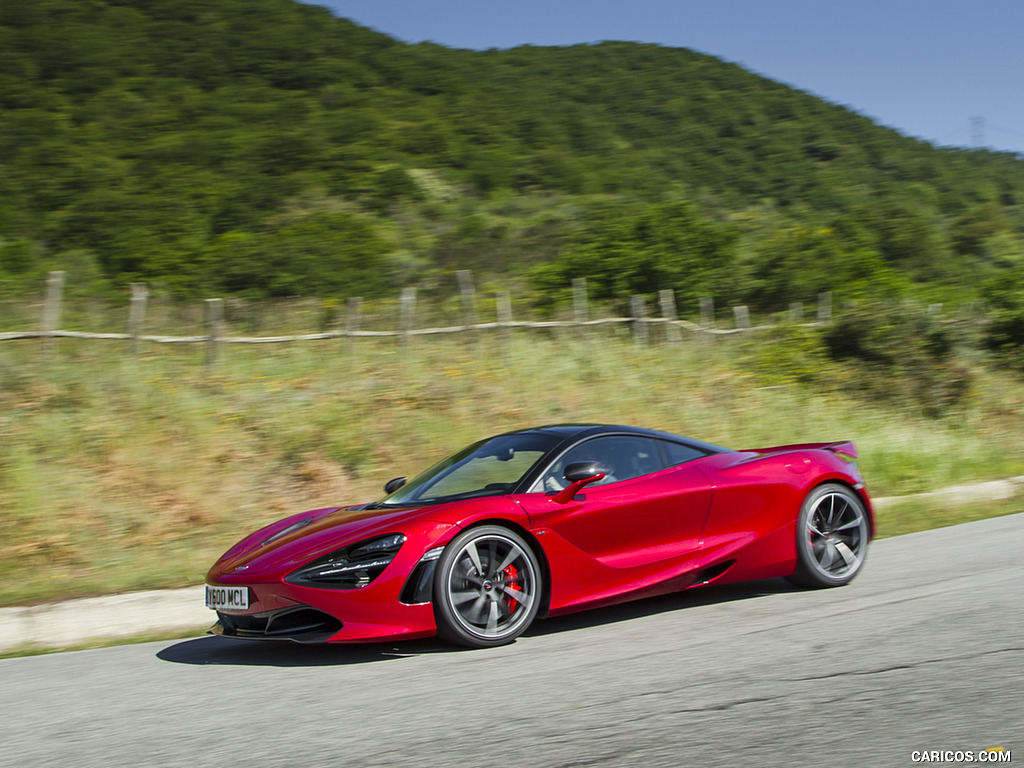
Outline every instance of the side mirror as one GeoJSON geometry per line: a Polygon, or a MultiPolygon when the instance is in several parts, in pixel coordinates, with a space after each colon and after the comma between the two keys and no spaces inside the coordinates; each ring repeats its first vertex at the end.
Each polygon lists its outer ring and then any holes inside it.
{"type": "Polygon", "coordinates": [[[573,499],[578,491],[588,484],[603,479],[609,470],[598,461],[573,462],[567,466],[564,473],[565,479],[570,482],[568,486],[550,499],[554,502],[561,504],[567,503],[573,499]]]}
{"type": "Polygon", "coordinates": [[[406,484],[408,478],[404,476],[394,478],[386,483],[384,487],[385,493],[389,495],[397,490],[406,484]]]}
{"type": "Polygon", "coordinates": [[[564,478],[571,483],[582,481],[591,482],[598,479],[608,473],[608,469],[602,464],[596,461],[573,462],[567,466],[564,473],[564,478]]]}

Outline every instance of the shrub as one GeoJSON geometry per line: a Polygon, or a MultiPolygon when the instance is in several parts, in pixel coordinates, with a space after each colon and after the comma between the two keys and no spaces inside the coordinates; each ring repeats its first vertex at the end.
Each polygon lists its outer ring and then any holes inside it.
{"type": "Polygon", "coordinates": [[[822,333],[826,353],[832,360],[853,364],[846,374],[837,378],[840,388],[849,389],[868,398],[916,407],[929,416],[938,417],[960,404],[970,390],[970,371],[955,360],[952,332],[937,318],[911,302],[885,303],[866,301],[845,308],[822,333]]]}
{"type": "Polygon", "coordinates": [[[1024,370],[1024,279],[1018,270],[1004,274],[988,283],[982,291],[989,306],[990,322],[986,327],[983,336],[985,346],[997,353],[1002,360],[1017,369],[1024,370]]]}

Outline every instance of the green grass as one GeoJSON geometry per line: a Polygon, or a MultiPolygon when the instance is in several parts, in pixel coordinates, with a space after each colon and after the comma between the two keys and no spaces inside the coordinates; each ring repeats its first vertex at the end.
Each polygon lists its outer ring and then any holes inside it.
{"type": "MultiPolygon", "coordinates": [[[[518,334],[505,346],[497,335],[420,338],[404,349],[392,341],[330,341],[283,345],[225,345],[217,367],[204,369],[201,345],[150,345],[137,360],[127,355],[121,342],[62,340],[54,358],[43,357],[38,342],[4,342],[0,350],[0,606],[62,597],[198,583],[215,557],[248,531],[290,513],[313,507],[373,500],[390,477],[412,475],[469,442],[503,430],[562,421],[626,423],[654,427],[737,448],[853,438],[861,451],[861,468],[874,496],[889,496],[930,490],[952,484],[1024,474],[1024,395],[1018,379],[978,367],[971,396],[942,419],[926,418],[910,407],[859,403],[829,381],[843,381],[842,370],[818,370],[813,384],[785,383],[764,367],[764,349],[755,338],[637,349],[626,335],[602,330],[581,341],[568,332],[518,334]]],[[[938,512],[925,512],[925,518],[945,524],[938,512]]]]}
{"type": "Polygon", "coordinates": [[[1024,493],[1011,498],[996,500],[981,500],[970,503],[959,502],[933,497],[926,498],[908,497],[893,501],[876,508],[877,533],[879,538],[884,538],[1006,515],[1024,512],[1024,493]]]}
{"type": "Polygon", "coordinates": [[[0,651],[0,660],[4,659],[44,655],[73,651],[90,650],[101,648],[145,643],[188,639],[203,635],[205,628],[197,628],[190,630],[182,630],[152,633],[142,633],[128,637],[101,637],[63,647],[54,647],[35,645],[28,645],[0,651]]]}

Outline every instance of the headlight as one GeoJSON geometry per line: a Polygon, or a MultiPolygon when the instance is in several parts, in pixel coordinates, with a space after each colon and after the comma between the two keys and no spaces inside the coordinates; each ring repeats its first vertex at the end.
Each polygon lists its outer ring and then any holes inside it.
{"type": "Polygon", "coordinates": [[[407,538],[402,534],[391,534],[370,539],[339,549],[319,558],[288,575],[284,581],[297,585],[339,589],[358,589],[366,586],[379,576],[396,555],[407,538]]]}

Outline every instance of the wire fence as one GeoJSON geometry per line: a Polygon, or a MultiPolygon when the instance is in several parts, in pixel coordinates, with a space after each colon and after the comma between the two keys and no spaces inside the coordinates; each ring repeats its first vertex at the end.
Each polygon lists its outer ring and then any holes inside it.
{"type": "MultiPolygon", "coordinates": [[[[201,321],[188,323],[199,332],[183,335],[145,333],[150,293],[144,283],[132,284],[124,332],[96,332],[61,329],[64,306],[65,272],[49,273],[38,329],[0,332],[0,341],[40,338],[47,349],[60,338],[126,341],[130,354],[138,354],[143,343],[168,344],[205,344],[207,362],[215,362],[222,344],[272,344],[340,339],[391,338],[404,345],[416,337],[492,331],[507,334],[516,329],[572,329],[581,333],[590,327],[628,326],[636,345],[651,343],[651,329],[662,328],[661,339],[668,343],[680,343],[685,331],[706,340],[717,337],[777,328],[779,323],[753,324],[747,306],[732,307],[732,327],[718,327],[712,297],[699,299],[699,323],[678,318],[674,290],[659,290],[654,314],[650,310],[650,296],[631,296],[629,315],[592,318],[585,277],[572,280],[572,318],[549,320],[513,320],[511,294],[507,291],[492,292],[495,321],[481,321],[478,298],[470,271],[457,271],[461,323],[416,327],[417,288],[403,288],[389,328],[368,328],[382,324],[380,314],[366,314],[362,298],[350,297],[342,307],[332,307],[329,323],[335,327],[316,332],[267,335],[239,335],[227,332],[224,299],[216,298],[205,299],[201,321]]],[[[829,323],[832,315],[832,293],[819,293],[814,320],[805,323],[803,304],[795,303],[789,308],[789,324],[816,326],[829,323]]]]}

